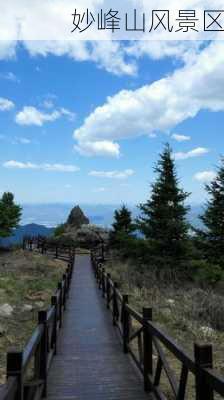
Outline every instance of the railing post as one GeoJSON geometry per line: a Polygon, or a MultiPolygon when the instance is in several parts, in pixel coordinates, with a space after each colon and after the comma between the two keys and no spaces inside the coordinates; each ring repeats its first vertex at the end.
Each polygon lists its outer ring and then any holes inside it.
{"type": "Polygon", "coordinates": [[[102,271],[102,296],[104,299],[105,295],[105,290],[106,292],[105,283],[105,268],[103,268],[102,271]]]}
{"type": "Polygon", "coordinates": [[[130,329],[129,322],[129,313],[126,308],[126,306],[128,303],[128,295],[123,295],[123,299],[122,310],[123,316],[122,320],[123,324],[123,349],[124,353],[128,353],[129,334],[130,329]]]}
{"type": "Polygon", "coordinates": [[[56,246],[55,249],[55,258],[58,259],[58,246],[56,246]]]}
{"type": "Polygon", "coordinates": [[[153,352],[152,337],[149,332],[147,328],[147,323],[148,321],[152,321],[152,308],[143,308],[143,360],[144,366],[143,364],[144,372],[144,390],[146,391],[150,391],[151,389],[150,383],[148,377],[149,374],[153,375],[153,352]]]}
{"type": "Polygon", "coordinates": [[[59,311],[59,326],[61,329],[62,325],[62,284],[60,281],[58,284],[58,289],[60,293],[59,296],[59,305],[58,303],[59,311]]]}
{"type": "Polygon", "coordinates": [[[99,275],[98,288],[101,289],[102,281],[102,269],[101,264],[98,264],[99,271],[99,275]]]}
{"type": "Polygon", "coordinates": [[[55,349],[54,350],[54,355],[58,354],[57,353],[57,321],[58,311],[57,296],[52,296],[51,301],[51,305],[55,307],[55,315],[53,325],[52,339],[51,344],[51,348],[55,349]]]}
{"type": "Polygon", "coordinates": [[[212,346],[210,345],[203,345],[195,344],[194,347],[194,352],[196,367],[196,373],[195,377],[196,381],[196,400],[212,400],[214,399],[214,395],[213,390],[209,383],[205,381],[203,372],[203,368],[213,368],[213,361],[212,346]]]}
{"type": "Polygon", "coordinates": [[[29,250],[32,251],[32,238],[29,242],[29,250]]]}
{"type": "Polygon", "coordinates": [[[72,274],[72,264],[68,263],[68,287],[70,287],[71,280],[72,274]]]}
{"type": "Polygon", "coordinates": [[[18,384],[15,400],[23,400],[24,396],[23,379],[23,353],[21,352],[16,352],[12,351],[14,352],[8,352],[7,355],[7,379],[10,377],[16,377],[17,379],[17,386],[18,384]]]}
{"type": "Polygon", "coordinates": [[[105,260],[105,252],[104,243],[102,243],[101,255],[103,263],[105,260]]]}
{"type": "Polygon", "coordinates": [[[113,295],[113,307],[112,311],[113,319],[113,324],[115,327],[117,323],[118,313],[117,299],[117,295],[116,291],[118,287],[118,286],[117,282],[114,282],[113,295]]]}
{"type": "Polygon", "coordinates": [[[48,345],[47,322],[47,312],[45,311],[39,311],[38,316],[38,322],[43,325],[44,329],[40,344],[40,365],[39,378],[43,380],[44,382],[43,397],[46,397],[47,393],[47,357],[48,359],[47,350],[48,345]]]}
{"type": "Polygon", "coordinates": [[[62,299],[63,303],[63,307],[65,311],[66,308],[66,294],[67,290],[66,283],[66,274],[63,274],[63,301],[62,299]]]}
{"type": "Polygon", "coordinates": [[[110,300],[111,294],[111,287],[110,283],[111,277],[110,273],[107,274],[106,287],[107,303],[107,307],[109,310],[110,306],[110,302],[111,298],[110,300]]]}

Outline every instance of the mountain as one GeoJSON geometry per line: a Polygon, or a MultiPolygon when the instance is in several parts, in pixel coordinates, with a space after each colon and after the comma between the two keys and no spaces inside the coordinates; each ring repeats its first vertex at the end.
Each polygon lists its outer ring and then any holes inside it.
{"type": "Polygon", "coordinates": [[[0,239],[0,245],[4,247],[5,247],[17,244],[21,244],[23,240],[23,237],[27,235],[30,236],[39,236],[37,235],[49,236],[53,234],[54,230],[53,228],[48,228],[42,225],[35,224],[33,223],[34,224],[30,224],[23,226],[21,226],[16,229],[15,230],[13,236],[12,236],[8,238],[0,239]]]}

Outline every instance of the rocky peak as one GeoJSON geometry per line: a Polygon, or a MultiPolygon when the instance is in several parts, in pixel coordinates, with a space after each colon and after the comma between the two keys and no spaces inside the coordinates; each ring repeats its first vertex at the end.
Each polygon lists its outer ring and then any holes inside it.
{"type": "Polygon", "coordinates": [[[89,220],[85,215],[79,206],[75,206],[71,211],[67,220],[66,224],[72,227],[79,228],[83,225],[85,225],[89,224],[89,220]]]}

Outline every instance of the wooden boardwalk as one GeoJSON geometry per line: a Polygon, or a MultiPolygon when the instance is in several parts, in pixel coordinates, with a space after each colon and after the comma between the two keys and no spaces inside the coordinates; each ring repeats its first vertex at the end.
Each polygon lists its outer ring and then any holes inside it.
{"type": "Polygon", "coordinates": [[[111,315],[107,310],[103,302],[101,294],[98,290],[91,266],[89,255],[76,255],[75,268],[71,284],[70,295],[67,305],[63,327],[60,333],[60,338],[58,344],[58,350],[57,354],[54,358],[48,377],[48,390],[47,399],[52,400],[138,400],[149,399],[149,396],[142,390],[142,383],[139,376],[127,355],[123,354],[121,344],[115,330],[112,326],[111,315]]]}

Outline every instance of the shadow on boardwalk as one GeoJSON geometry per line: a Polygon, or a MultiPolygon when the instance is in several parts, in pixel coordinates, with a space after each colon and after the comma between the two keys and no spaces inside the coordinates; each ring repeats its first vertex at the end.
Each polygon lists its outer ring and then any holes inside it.
{"type": "Polygon", "coordinates": [[[71,285],[70,293],[70,297],[67,304],[67,310],[58,346],[58,352],[53,362],[48,379],[48,400],[136,400],[149,399],[149,396],[144,393],[140,379],[133,366],[128,356],[123,354],[121,350],[121,346],[116,331],[111,327],[112,323],[110,314],[106,310],[96,284],[91,267],[89,255],[80,255],[76,257],[75,269],[71,285]]]}

